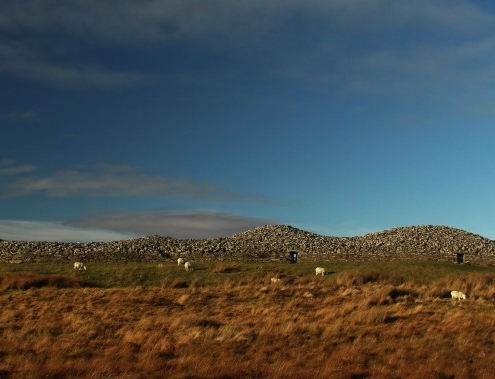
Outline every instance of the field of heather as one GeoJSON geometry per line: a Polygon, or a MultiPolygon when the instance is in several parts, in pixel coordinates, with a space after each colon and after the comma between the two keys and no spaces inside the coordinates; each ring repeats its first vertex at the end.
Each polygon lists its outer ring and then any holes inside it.
{"type": "Polygon", "coordinates": [[[492,331],[495,325],[495,268],[427,262],[350,263],[253,264],[199,263],[197,271],[187,272],[172,262],[159,266],[150,264],[87,265],[88,271],[77,272],[62,264],[0,265],[0,378],[317,378],[491,378],[495,370],[495,338],[492,331]],[[469,295],[466,301],[451,301],[450,290],[460,290],[469,295]],[[327,268],[327,276],[315,276],[314,269],[318,265],[327,268]],[[281,278],[280,282],[272,283],[271,277],[281,278]]]}

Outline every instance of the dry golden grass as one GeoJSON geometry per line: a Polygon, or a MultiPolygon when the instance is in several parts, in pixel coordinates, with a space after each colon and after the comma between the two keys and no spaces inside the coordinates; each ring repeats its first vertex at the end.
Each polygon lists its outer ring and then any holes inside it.
{"type": "Polygon", "coordinates": [[[226,273],[239,272],[240,270],[236,265],[232,264],[222,263],[217,263],[219,264],[215,264],[210,270],[211,272],[216,273],[226,273]]]}
{"type": "Polygon", "coordinates": [[[89,286],[89,283],[80,279],[72,277],[57,275],[47,275],[31,274],[26,274],[5,275],[0,276],[0,290],[5,290],[14,289],[25,290],[31,288],[51,287],[62,288],[77,288],[87,286],[89,286]]]}
{"type": "Polygon", "coordinates": [[[340,274],[332,281],[318,277],[284,278],[281,283],[270,284],[271,273],[261,278],[248,277],[214,286],[200,286],[192,280],[166,279],[159,288],[89,288],[80,283],[61,286],[46,278],[42,285],[3,285],[9,281],[2,277],[0,297],[0,378],[317,378],[491,378],[495,370],[495,338],[492,332],[495,322],[494,274],[451,275],[432,282],[408,280],[395,275],[353,272],[340,274]],[[465,291],[471,296],[463,302],[454,302],[446,295],[453,289],[465,291]]]}

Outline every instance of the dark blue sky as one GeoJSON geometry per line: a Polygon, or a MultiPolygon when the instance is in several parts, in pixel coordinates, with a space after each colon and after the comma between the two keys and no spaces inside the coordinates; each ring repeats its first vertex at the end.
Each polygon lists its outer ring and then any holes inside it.
{"type": "Polygon", "coordinates": [[[107,240],[154,234],[184,238],[224,237],[262,224],[283,223],[324,235],[351,236],[401,226],[429,224],[449,225],[495,239],[493,192],[494,124],[495,11],[490,2],[421,0],[415,2],[374,0],[322,1],[188,1],[3,1],[0,5],[0,128],[4,137],[0,157],[0,239],[107,240]]]}

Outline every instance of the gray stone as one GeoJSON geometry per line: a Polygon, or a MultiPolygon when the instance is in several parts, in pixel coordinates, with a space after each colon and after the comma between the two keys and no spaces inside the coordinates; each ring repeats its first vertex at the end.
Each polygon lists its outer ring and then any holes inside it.
{"type": "Polygon", "coordinates": [[[476,264],[495,264],[495,241],[461,230],[444,226],[412,226],[391,229],[356,237],[337,237],[323,236],[294,228],[287,225],[266,225],[224,238],[212,238],[199,240],[152,236],[123,241],[76,243],[12,241],[0,240],[0,262],[70,262],[74,261],[95,262],[152,262],[175,261],[180,256],[199,261],[241,261],[250,262],[287,261],[289,250],[298,250],[300,261],[330,261],[399,260],[421,260],[454,261],[457,253],[464,253],[466,261],[476,264]]]}

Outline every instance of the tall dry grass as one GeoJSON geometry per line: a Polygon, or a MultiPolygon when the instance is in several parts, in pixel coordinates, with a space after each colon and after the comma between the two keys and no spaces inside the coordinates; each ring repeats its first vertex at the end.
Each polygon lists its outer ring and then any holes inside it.
{"type": "Polygon", "coordinates": [[[283,277],[280,283],[270,283],[269,277],[249,277],[210,287],[198,285],[193,278],[181,282],[176,279],[163,281],[161,288],[61,288],[46,286],[16,287],[24,290],[3,289],[0,293],[0,378],[317,378],[489,378],[495,371],[495,338],[492,332],[495,322],[495,301],[492,287],[495,274],[452,275],[433,282],[410,280],[389,274],[352,272],[340,274],[332,281],[319,277],[283,277]],[[454,302],[445,295],[452,289],[465,290],[470,296],[465,302],[454,302]]]}
{"type": "Polygon", "coordinates": [[[51,287],[62,288],[78,288],[92,286],[89,282],[78,278],[60,275],[44,275],[30,273],[16,274],[0,275],[0,290],[7,290],[14,289],[25,290],[31,288],[51,287]]]}

